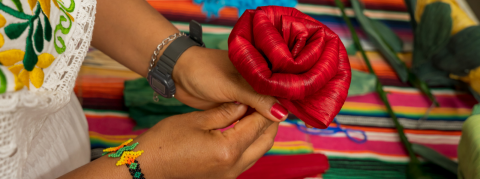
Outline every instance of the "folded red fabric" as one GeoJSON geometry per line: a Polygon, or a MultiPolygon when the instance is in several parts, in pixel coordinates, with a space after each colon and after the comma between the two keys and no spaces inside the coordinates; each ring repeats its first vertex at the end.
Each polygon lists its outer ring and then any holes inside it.
{"type": "Polygon", "coordinates": [[[265,156],[261,158],[249,169],[240,175],[237,179],[270,179],[268,178],[277,179],[292,179],[309,177],[324,173],[329,167],[328,160],[326,156],[322,154],[308,154],[304,155],[285,155],[269,156],[265,156]]]}
{"type": "Polygon", "coordinates": [[[347,54],[344,46],[336,34],[323,24],[309,16],[293,8],[274,6],[265,6],[252,10],[247,10],[239,19],[228,38],[229,48],[229,58],[240,73],[253,88],[260,94],[275,96],[283,106],[309,125],[319,128],[326,128],[340,110],[346,99],[351,78],[351,72],[347,54]]]}

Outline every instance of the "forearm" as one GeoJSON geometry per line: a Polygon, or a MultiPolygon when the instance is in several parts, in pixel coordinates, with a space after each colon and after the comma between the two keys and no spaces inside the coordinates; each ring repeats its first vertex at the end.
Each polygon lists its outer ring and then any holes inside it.
{"type": "MultiPolygon", "coordinates": [[[[59,178],[60,179],[81,179],[85,178],[114,179],[133,179],[129,172],[129,170],[125,164],[118,166],[116,166],[117,161],[119,161],[121,157],[113,158],[107,156],[103,156],[85,165],[70,172],[59,178]]],[[[159,160],[162,155],[159,150],[154,144],[158,143],[157,139],[149,138],[141,138],[143,134],[135,138],[129,145],[139,142],[133,151],[139,151],[143,150],[144,152],[136,159],[140,166],[142,173],[145,174],[146,178],[157,178],[159,179],[164,178],[161,171],[156,168],[155,160],[159,160]]],[[[148,133],[149,131],[145,132],[148,133]]]]}
{"type": "MultiPolygon", "coordinates": [[[[172,24],[153,8],[144,0],[97,0],[97,9],[93,36],[92,45],[120,63],[129,68],[133,71],[145,77],[147,76],[151,56],[159,43],[170,35],[179,32],[172,24]]],[[[166,45],[160,53],[161,54],[166,47],[166,45]]]]}

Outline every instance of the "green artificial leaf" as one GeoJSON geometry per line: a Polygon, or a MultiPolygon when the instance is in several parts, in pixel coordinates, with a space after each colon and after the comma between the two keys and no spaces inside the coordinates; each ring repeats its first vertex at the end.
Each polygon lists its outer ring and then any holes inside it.
{"type": "Polygon", "coordinates": [[[429,161],[455,174],[457,174],[458,166],[458,164],[447,157],[428,147],[423,145],[419,144],[412,143],[412,148],[416,154],[429,161]]]}
{"type": "Polygon", "coordinates": [[[351,44],[345,47],[348,55],[356,55],[357,51],[358,51],[357,48],[356,48],[354,43],[351,44]]]}
{"type": "Polygon", "coordinates": [[[375,92],[376,88],[377,80],[375,74],[367,73],[352,69],[351,72],[352,72],[352,76],[349,90],[348,91],[348,96],[354,96],[366,94],[371,92],[375,92]]]}
{"type": "Polygon", "coordinates": [[[369,38],[372,42],[384,56],[399,77],[402,82],[406,82],[408,79],[408,71],[406,66],[398,57],[395,52],[391,49],[387,43],[376,29],[372,23],[371,19],[367,17],[363,14],[363,10],[362,6],[358,0],[350,0],[355,13],[357,19],[366,33],[369,38]]]}
{"type": "Polygon", "coordinates": [[[43,29],[40,18],[38,21],[35,32],[33,38],[34,38],[34,42],[36,50],[39,52],[43,51],[44,43],[43,33],[43,29]]]}
{"type": "Polygon", "coordinates": [[[4,28],[5,32],[5,33],[9,39],[14,40],[12,39],[17,39],[25,31],[29,24],[29,23],[27,20],[26,22],[20,23],[13,23],[4,28]]]}
{"type": "Polygon", "coordinates": [[[419,57],[413,60],[416,67],[431,60],[432,56],[438,52],[441,49],[446,46],[450,38],[452,26],[451,9],[450,5],[442,2],[436,2],[430,4],[426,6],[423,14],[422,15],[420,23],[419,23],[415,33],[415,44],[416,42],[415,50],[420,50],[423,54],[423,58],[419,57]]]}
{"type": "Polygon", "coordinates": [[[48,18],[46,18],[48,17],[44,15],[45,28],[44,28],[45,30],[44,31],[45,35],[44,33],[45,40],[50,41],[52,38],[52,28],[48,18]]]}
{"type": "MultiPolygon", "coordinates": [[[[407,174],[408,178],[429,178],[424,176],[420,168],[419,162],[412,149],[411,144],[406,136],[404,132],[403,127],[399,122],[396,115],[393,110],[389,102],[386,94],[384,90],[383,91],[383,86],[377,77],[375,88],[380,98],[385,105],[387,111],[394,123],[397,130],[400,140],[405,148],[408,154],[410,160],[408,166],[407,174]]],[[[343,3],[339,0],[335,0],[336,5],[340,8],[343,18],[346,22],[352,35],[353,40],[357,47],[360,51],[368,68],[370,73],[374,74],[373,69],[366,54],[361,45],[359,39],[353,26],[350,21],[345,12],[343,3]]],[[[358,14],[361,9],[360,5],[358,1],[352,0],[351,2],[356,10],[355,13],[358,14]]],[[[362,16],[363,14],[356,16],[362,16]]]]}
{"type": "Polygon", "coordinates": [[[403,43],[402,41],[395,32],[388,27],[383,23],[379,21],[374,19],[370,19],[371,23],[375,29],[376,31],[390,48],[392,50],[395,52],[399,52],[403,51],[403,43]]]}
{"type": "Polygon", "coordinates": [[[434,58],[434,64],[440,69],[459,76],[463,76],[467,75],[470,70],[476,68],[480,66],[480,26],[471,26],[459,32],[452,37],[449,42],[447,46],[441,49],[439,53],[435,54],[434,58]]]}
{"type": "Polygon", "coordinates": [[[417,23],[415,19],[415,15],[414,17],[415,13],[414,12],[416,8],[416,4],[417,0],[405,0],[405,4],[408,10],[409,15],[410,19],[410,22],[413,30],[415,33],[415,31],[417,24],[417,23]]]}

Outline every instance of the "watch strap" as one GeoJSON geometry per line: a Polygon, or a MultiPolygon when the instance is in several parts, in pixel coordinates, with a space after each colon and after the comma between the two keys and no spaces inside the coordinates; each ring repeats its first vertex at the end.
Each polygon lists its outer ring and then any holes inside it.
{"type": "MultiPolygon", "coordinates": [[[[182,36],[177,38],[168,46],[160,57],[157,61],[152,71],[150,71],[148,76],[148,80],[155,92],[161,95],[166,98],[170,98],[174,96],[176,90],[174,82],[172,78],[173,69],[178,60],[183,53],[189,48],[193,46],[197,46],[206,47],[202,40],[202,29],[201,25],[197,22],[192,20],[190,23],[190,36],[182,36]]],[[[154,100],[157,99],[154,93],[154,100]]]]}
{"type": "Polygon", "coordinates": [[[176,63],[182,54],[189,48],[193,46],[200,46],[200,44],[190,38],[190,37],[186,36],[182,36],[173,41],[164,52],[160,57],[160,58],[157,62],[156,66],[158,66],[158,70],[166,75],[171,75],[173,71],[173,68],[176,63]]]}

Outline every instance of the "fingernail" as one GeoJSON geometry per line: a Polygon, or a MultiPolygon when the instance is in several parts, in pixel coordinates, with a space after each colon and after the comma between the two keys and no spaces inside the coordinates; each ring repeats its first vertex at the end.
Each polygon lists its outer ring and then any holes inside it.
{"type": "Polygon", "coordinates": [[[237,101],[233,102],[238,105],[241,104],[243,104],[237,101]]]}
{"type": "Polygon", "coordinates": [[[271,114],[278,119],[283,119],[287,114],[288,116],[288,110],[286,109],[278,103],[276,103],[272,106],[271,110],[271,114]]]}

